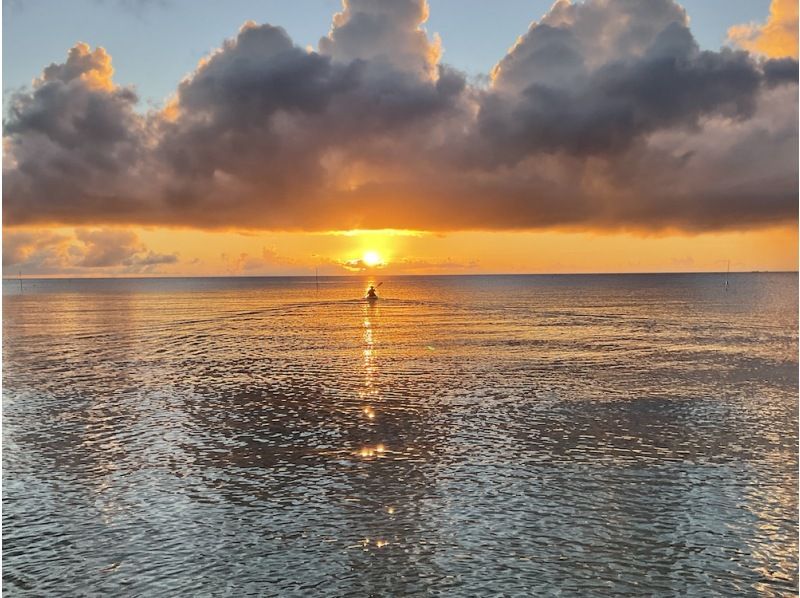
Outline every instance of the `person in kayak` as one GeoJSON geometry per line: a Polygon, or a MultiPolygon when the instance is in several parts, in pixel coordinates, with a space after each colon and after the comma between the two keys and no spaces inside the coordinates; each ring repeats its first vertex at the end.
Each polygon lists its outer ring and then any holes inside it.
{"type": "Polygon", "coordinates": [[[375,287],[374,286],[370,286],[367,292],[366,298],[369,299],[376,299],[378,298],[375,287]]]}

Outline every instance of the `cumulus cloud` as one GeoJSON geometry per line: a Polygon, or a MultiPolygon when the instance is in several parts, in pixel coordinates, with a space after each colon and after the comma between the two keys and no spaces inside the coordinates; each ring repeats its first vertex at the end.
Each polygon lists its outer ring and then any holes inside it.
{"type": "Polygon", "coordinates": [[[8,231],[3,234],[3,268],[16,268],[20,270],[38,272],[58,271],[62,266],[79,257],[71,246],[71,237],[46,230],[42,231],[8,231]]]}
{"type": "Polygon", "coordinates": [[[42,222],[93,222],[93,213],[99,221],[110,220],[109,215],[124,209],[136,209],[142,202],[128,190],[143,187],[138,167],[143,158],[146,137],[142,120],[134,110],[138,98],[132,89],[114,85],[110,56],[101,47],[92,51],[86,43],[79,43],[69,51],[66,62],[46,67],[31,89],[14,93],[11,97],[4,129],[4,216],[6,223],[14,224],[34,220],[42,222]],[[75,211],[80,215],[77,220],[72,216],[75,211]]]}
{"type": "Polygon", "coordinates": [[[728,32],[728,39],[733,44],[751,51],[771,57],[798,57],[798,4],[796,0],[772,0],[770,7],[770,13],[766,22],[762,24],[751,23],[739,25],[730,28],[728,32]]]}
{"type": "Polygon", "coordinates": [[[18,269],[28,275],[62,273],[89,274],[155,273],[160,265],[178,263],[178,254],[161,254],[148,249],[133,232],[113,229],[77,229],[72,235],[60,234],[45,230],[7,230],[3,236],[3,266],[13,270],[18,269]]]}
{"type": "Polygon", "coordinates": [[[83,257],[77,265],[83,267],[107,267],[121,264],[137,253],[141,253],[144,249],[134,232],[126,231],[101,230],[79,230],[76,237],[83,245],[83,257]]]}
{"type": "Polygon", "coordinates": [[[319,41],[320,53],[334,57],[336,61],[348,63],[357,60],[367,61],[379,67],[388,65],[399,70],[414,72],[422,76],[431,78],[437,75],[436,67],[441,55],[441,40],[436,36],[432,41],[422,27],[428,16],[428,6],[426,0],[343,0],[343,10],[335,15],[330,33],[319,41]]]}
{"type": "Polygon", "coordinates": [[[766,59],[742,50],[701,51],[693,37],[685,11],[672,0],[587,0],[579,4],[559,0],[496,65],[487,86],[471,85],[462,74],[440,62],[441,44],[423,29],[428,10],[426,0],[346,0],[316,52],[296,46],[281,27],[248,23],[182,81],[169,105],[162,111],[139,115],[133,90],[115,85],[109,55],[81,44],[71,50],[65,63],[48,66],[32,88],[13,95],[4,141],[4,216],[6,225],[53,222],[72,224],[119,223],[285,230],[400,228],[431,230],[542,228],[547,226],[703,230],[753,226],[797,219],[797,61],[791,58],[766,59]]]}
{"type": "MultiPolygon", "coordinates": [[[[748,54],[724,49],[720,52],[700,51],[686,25],[678,21],[671,21],[652,38],[650,44],[642,48],[628,40],[623,43],[601,28],[604,46],[626,48],[623,54],[613,52],[599,64],[594,53],[603,54],[594,43],[584,43],[575,35],[583,29],[582,21],[587,19],[596,26],[595,6],[586,5],[571,6],[574,22],[561,21],[558,28],[542,23],[534,25],[497,67],[492,91],[481,107],[479,124],[485,137],[493,141],[493,153],[514,161],[537,151],[551,152],[564,151],[574,156],[615,154],[649,133],[675,127],[695,129],[703,117],[718,116],[736,120],[747,119],[755,113],[757,96],[764,79],[762,70],[748,54]],[[553,73],[542,67],[543,61],[557,68],[553,73]],[[563,65],[551,60],[549,56],[561,56],[563,65]],[[564,46],[572,48],[571,52],[561,52],[564,46]]],[[[629,31],[618,31],[621,37],[629,38],[629,31]]]]}

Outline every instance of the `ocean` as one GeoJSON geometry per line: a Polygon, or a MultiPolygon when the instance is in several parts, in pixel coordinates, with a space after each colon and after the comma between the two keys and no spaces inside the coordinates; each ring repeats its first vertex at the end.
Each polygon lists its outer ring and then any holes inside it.
{"type": "Polygon", "coordinates": [[[798,578],[798,273],[734,273],[726,291],[724,274],[391,277],[275,278],[37,280],[3,281],[3,591],[9,596],[389,596],[608,595],[795,596],[798,578]],[[361,300],[369,282],[382,282],[374,305],[361,300]]]}

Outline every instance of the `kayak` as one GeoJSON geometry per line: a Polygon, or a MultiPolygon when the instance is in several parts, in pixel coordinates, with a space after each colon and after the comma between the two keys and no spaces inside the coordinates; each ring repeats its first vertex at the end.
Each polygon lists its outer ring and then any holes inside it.
{"type": "Polygon", "coordinates": [[[367,302],[372,303],[376,302],[379,298],[376,296],[372,297],[368,296],[364,298],[367,302]]]}

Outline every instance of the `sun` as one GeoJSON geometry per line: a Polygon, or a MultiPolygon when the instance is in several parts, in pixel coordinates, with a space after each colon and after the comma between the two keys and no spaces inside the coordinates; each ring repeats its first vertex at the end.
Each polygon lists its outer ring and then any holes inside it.
{"type": "Polygon", "coordinates": [[[365,252],[362,257],[362,260],[365,265],[372,267],[383,264],[383,261],[380,255],[375,251],[370,250],[365,252]]]}

